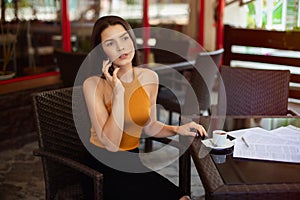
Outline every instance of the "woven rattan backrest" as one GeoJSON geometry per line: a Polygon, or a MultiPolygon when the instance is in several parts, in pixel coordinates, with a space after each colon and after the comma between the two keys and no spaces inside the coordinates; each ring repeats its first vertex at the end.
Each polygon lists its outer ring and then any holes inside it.
{"type": "Polygon", "coordinates": [[[38,130],[39,144],[40,148],[52,152],[65,156],[78,161],[82,161],[85,149],[77,133],[74,123],[72,111],[72,92],[73,88],[63,88],[61,89],[47,91],[35,94],[33,97],[38,130]]]}
{"type": "MultiPolygon", "coordinates": [[[[288,98],[289,84],[290,72],[287,70],[266,70],[242,68],[223,66],[221,69],[221,74],[225,88],[227,101],[227,107],[226,114],[229,115],[286,115],[288,110],[288,98]]],[[[220,91],[218,99],[218,110],[224,109],[225,98],[225,94],[220,91]]]]}

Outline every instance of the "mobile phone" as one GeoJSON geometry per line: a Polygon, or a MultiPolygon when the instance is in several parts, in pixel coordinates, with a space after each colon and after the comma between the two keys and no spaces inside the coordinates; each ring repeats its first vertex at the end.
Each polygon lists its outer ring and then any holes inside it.
{"type": "Polygon", "coordinates": [[[115,69],[112,63],[108,70],[109,73],[112,77],[113,75],[113,73],[115,69]]]}

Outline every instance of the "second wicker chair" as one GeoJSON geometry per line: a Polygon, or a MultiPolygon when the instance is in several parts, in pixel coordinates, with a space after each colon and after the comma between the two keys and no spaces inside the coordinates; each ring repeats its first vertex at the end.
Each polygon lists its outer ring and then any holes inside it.
{"type": "Polygon", "coordinates": [[[218,114],[235,115],[279,115],[296,114],[288,109],[288,98],[289,88],[290,72],[287,70],[269,70],[253,69],[237,67],[222,66],[221,71],[221,76],[226,90],[220,90],[218,101],[218,114]]]}

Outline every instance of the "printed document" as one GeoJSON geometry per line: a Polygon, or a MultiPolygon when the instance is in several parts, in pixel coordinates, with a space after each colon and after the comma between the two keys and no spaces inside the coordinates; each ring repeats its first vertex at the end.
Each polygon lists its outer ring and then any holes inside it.
{"type": "Polygon", "coordinates": [[[236,136],[234,150],[233,157],[247,158],[254,159],[276,161],[289,162],[300,163],[300,129],[293,126],[289,126],[285,127],[281,127],[270,131],[257,127],[256,128],[244,129],[232,132],[227,133],[232,136],[236,136]]]}

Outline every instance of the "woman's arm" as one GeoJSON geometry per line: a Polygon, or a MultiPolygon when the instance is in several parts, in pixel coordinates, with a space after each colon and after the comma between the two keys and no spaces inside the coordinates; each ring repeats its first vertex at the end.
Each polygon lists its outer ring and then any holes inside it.
{"type": "Polygon", "coordinates": [[[151,106],[150,120],[149,121],[145,127],[144,130],[146,134],[155,137],[168,137],[177,134],[189,136],[197,136],[197,134],[194,130],[193,132],[192,129],[197,129],[201,136],[202,135],[206,135],[206,132],[202,125],[192,122],[179,126],[173,126],[164,124],[161,122],[157,121],[156,116],[156,101],[158,93],[158,77],[156,73],[154,72],[147,72],[146,70],[147,75],[146,73],[147,80],[143,83],[146,83],[144,87],[148,90],[150,98],[151,106]]]}
{"type": "Polygon", "coordinates": [[[91,121],[93,127],[101,143],[107,150],[112,151],[118,151],[122,136],[123,132],[124,119],[124,115],[120,114],[124,112],[124,89],[117,89],[113,90],[112,95],[112,111],[110,115],[106,108],[105,104],[104,95],[104,91],[109,89],[109,85],[105,84],[105,80],[98,77],[91,77],[84,82],[83,86],[83,90],[91,121]]]}

